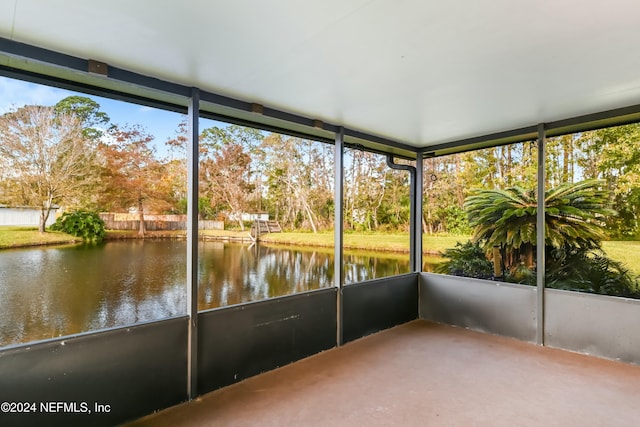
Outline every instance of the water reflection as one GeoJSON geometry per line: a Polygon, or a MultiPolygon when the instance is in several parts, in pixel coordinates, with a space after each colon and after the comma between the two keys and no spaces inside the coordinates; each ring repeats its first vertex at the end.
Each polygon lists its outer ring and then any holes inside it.
{"type": "Polygon", "coordinates": [[[248,246],[218,243],[200,248],[199,306],[200,310],[264,299],[327,287],[333,284],[333,254],[292,248],[281,248],[262,245],[248,246]]]}
{"type": "Polygon", "coordinates": [[[185,245],[178,242],[148,242],[133,241],[109,243],[99,246],[78,246],[0,251],[0,345],[4,345],[54,337],[184,314],[186,301],[184,289],[185,245]]]}
{"type": "MultiPolygon", "coordinates": [[[[0,251],[0,347],[8,345],[182,315],[186,313],[186,243],[182,241],[133,241],[111,242],[97,246],[76,246],[21,249],[0,251]]],[[[331,249],[288,248],[260,245],[250,246],[217,242],[200,243],[198,275],[199,284],[198,307],[202,310],[285,295],[332,286],[334,281],[333,253],[331,249]]],[[[345,284],[409,272],[408,254],[345,252],[345,284]]]]}

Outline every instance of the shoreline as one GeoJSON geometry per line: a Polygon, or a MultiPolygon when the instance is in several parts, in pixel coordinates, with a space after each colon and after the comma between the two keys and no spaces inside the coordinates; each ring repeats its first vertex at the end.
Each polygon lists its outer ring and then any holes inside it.
{"type": "MultiPolygon", "coordinates": [[[[293,233],[279,233],[269,237],[263,235],[259,238],[259,243],[281,246],[333,248],[333,234],[329,235],[330,239],[327,239],[328,233],[322,233],[316,234],[291,232],[293,233]]],[[[369,241],[389,237],[384,234],[347,234],[349,242],[343,242],[343,249],[393,253],[409,253],[409,247],[400,247],[385,241],[381,247],[369,241]]],[[[110,230],[105,235],[104,242],[127,240],[152,240],[156,239],[171,240],[187,240],[186,231],[149,231],[142,237],[137,235],[137,231],[118,231],[110,230]]],[[[258,243],[251,238],[248,231],[236,231],[223,230],[199,235],[198,240],[206,242],[210,241],[231,242],[245,244],[258,243]]],[[[0,247],[0,251],[4,249],[13,249],[78,244],[82,244],[82,240],[71,236],[51,241],[36,241],[5,245],[0,247]]],[[[440,255],[440,250],[431,250],[425,249],[423,255],[440,255]]],[[[392,234],[391,240],[397,236],[392,234]]]]}

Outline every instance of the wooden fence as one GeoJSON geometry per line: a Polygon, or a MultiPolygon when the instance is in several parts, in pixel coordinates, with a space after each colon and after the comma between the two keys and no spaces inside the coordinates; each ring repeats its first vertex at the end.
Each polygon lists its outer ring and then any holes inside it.
{"type": "MultiPolygon", "coordinates": [[[[187,215],[159,215],[151,214],[149,215],[144,215],[144,219],[146,230],[155,231],[187,230],[187,215]]],[[[100,213],[99,216],[105,223],[106,230],[139,230],[139,220],[137,214],[108,213],[100,213]]],[[[224,229],[224,221],[200,220],[197,227],[201,230],[209,230],[213,229],[220,230],[224,229]]]]}

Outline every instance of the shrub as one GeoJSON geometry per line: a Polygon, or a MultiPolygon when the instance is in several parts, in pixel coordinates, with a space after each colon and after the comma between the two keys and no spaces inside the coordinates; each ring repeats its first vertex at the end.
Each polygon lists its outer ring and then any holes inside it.
{"type": "Polygon", "coordinates": [[[509,270],[505,272],[504,280],[507,282],[535,286],[537,281],[536,271],[528,268],[523,262],[513,267],[509,270]]]}
{"type": "Polygon", "coordinates": [[[105,233],[105,226],[104,222],[97,213],[93,212],[78,210],[80,211],[66,212],[60,217],[56,221],[49,229],[56,231],[62,231],[77,237],[81,237],[86,242],[99,243],[104,239],[105,233]]]}
{"type": "Polygon", "coordinates": [[[454,248],[446,249],[441,255],[448,259],[435,268],[436,273],[485,279],[493,277],[493,265],[487,258],[484,251],[478,243],[469,241],[464,244],[458,242],[454,248]]]}
{"type": "Polygon", "coordinates": [[[635,298],[640,297],[640,286],[638,277],[631,274],[624,264],[610,259],[601,253],[588,254],[581,252],[563,253],[559,258],[557,254],[550,250],[548,260],[546,274],[546,285],[551,288],[608,295],[635,298]]]}
{"type": "Polygon", "coordinates": [[[438,209],[437,215],[445,226],[446,232],[452,235],[467,235],[472,233],[472,229],[469,224],[467,213],[459,207],[455,206],[450,206],[439,210],[438,209]]]}

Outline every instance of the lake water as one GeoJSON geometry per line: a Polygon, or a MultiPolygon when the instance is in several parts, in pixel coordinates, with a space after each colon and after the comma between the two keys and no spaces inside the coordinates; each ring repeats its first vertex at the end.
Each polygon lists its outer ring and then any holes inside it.
{"type": "MultiPolygon", "coordinates": [[[[131,240],[110,242],[96,246],[43,247],[0,251],[0,347],[14,344],[154,320],[186,314],[186,242],[170,240],[154,241],[131,240]]],[[[300,248],[285,248],[262,245],[251,246],[218,242],[202,242],[199,247],[199,284],[198,307],[202,310],[333,286],[333,254],[331,250],[300,248]]],[[[346,252],[344,258],[345,284],[409,272],[408,254],[398,254],[346,252]]]]}

